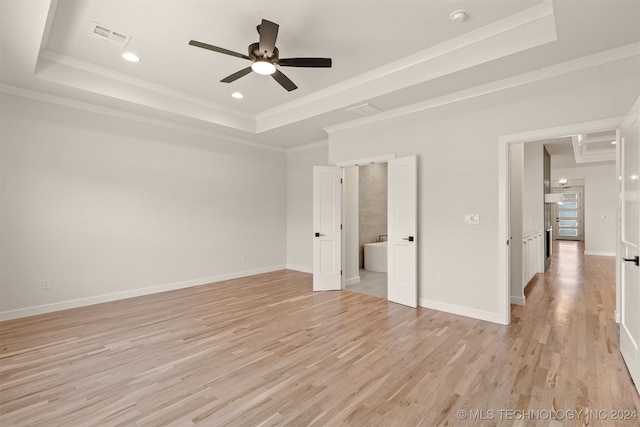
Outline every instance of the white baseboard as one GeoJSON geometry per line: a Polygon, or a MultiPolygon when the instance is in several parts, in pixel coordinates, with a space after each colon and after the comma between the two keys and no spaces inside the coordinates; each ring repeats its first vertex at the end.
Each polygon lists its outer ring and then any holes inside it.
{"type": "Polygon", "coordinates": [[[504,320],[499,313],[489,312],[456,305],[428,299],[424,298],[419,298],[418,305],[427,308],[446,312],[467,317],[491,322],[500,324],[504,324],[504,320]]]}
{"type": "Polygon", "coordinates": [[[602,256],[606,256],[615,257],[617,253],[613,252],[593,251],[585,251],[584,254],[587,255],[602,256]]]}
{"type": "Polygon", "coordinates": [[[298,271],[311,274],[313,271],[312,272],[312,267],[306,267],[293,265],[287,264],[286,269],[298,271]]]}
{"type": "Polygon", "coordinates": [[[244,271],[204,278],[137,289],[70,300],[0,312],[0,321],[13,319],[81,307],[124,299],[163,292],[208,284],[233,279],[286,269],[285,265],[280,265],[244,271]]]}
{"type": "Polygon", "coordinates": [[[616,323],[619,324],[620,324],[621,320],[620,312],[617,309],[614,313],[614,318],[616,323]]]}
{"type": "Polygon", "coordinates": [[[360,283],[360,275],[345,279],[345,284],[346,286],[355,284],[360,283]]]}
{"type": "Polygon", "coordinates": [[[525,303],[526,298],[523,296],[522,297],[516,296],[510,296],[510,302],[511,304],[524,305],[525,303]]]}

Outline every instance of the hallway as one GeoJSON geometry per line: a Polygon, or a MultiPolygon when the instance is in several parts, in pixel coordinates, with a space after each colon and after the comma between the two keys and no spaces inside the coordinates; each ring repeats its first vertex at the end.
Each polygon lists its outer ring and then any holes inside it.
{"type": "MultiPolygon", "coordinates": [[[[555,408],[579,408],[615,410],[620,409],[638,409],[640,401],[618,350],[618,327],[614,320],[615,304],[615,258],[584,255],[584,241],[559,241],[555,240],[551,265],[545,274],[538,274],[525,289],[526,302],[524,306],[512,305],[511,335],[516,341],[510,353],[524,365],[518,375],[531,375],[532,387],[523,388],[527,382],[518,382],[515,388],[519,388],[528,408],[547,408],[552,402],[555,408]],[[523,337],[529,338],[520,345],[516,342],[523,337]]],[[[639,425],[640,421],[636,419],[628,425],[639,425]]],[[[601,425],[615,425],[609,417],[609,422],[601,425]]]]}

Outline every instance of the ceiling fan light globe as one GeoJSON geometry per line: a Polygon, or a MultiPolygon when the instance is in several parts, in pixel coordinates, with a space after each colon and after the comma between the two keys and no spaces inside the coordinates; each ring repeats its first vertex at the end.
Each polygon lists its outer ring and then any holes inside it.
{"type": "Polygon", "coordinates": [[[274,64],[270,62],[264,61],[255,61],[251,66],[252,70],[259,74],[264,75],[268,75],[273,74],[276,70],[276,68],[274,64]]]}

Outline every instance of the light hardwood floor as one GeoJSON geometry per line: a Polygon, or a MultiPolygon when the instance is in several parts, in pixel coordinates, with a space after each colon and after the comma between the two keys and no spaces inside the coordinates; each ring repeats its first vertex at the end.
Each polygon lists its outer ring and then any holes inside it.
{"type": "Polygon", "coordinates": [[[640,425],[639,420],[612,421],[610,410],[637,410],[640,401],[618,352],[614,308],[614,261],[607,257],[583,256],[580,243],[557,243],[551,268],[528,284],[526,306],[512,306],[512,324],[508,327],[422,308],[414,310],[378,298],[347,291],[312,293],[310,274],[284,271],[0,323],[0,424],[26,426],[188,426],[347,425],[352,426],[519,425],[584,425],[584,420],[548,420],[548,411],[600,410],[600,420],[591,419],[589,425],[640,425]]]}

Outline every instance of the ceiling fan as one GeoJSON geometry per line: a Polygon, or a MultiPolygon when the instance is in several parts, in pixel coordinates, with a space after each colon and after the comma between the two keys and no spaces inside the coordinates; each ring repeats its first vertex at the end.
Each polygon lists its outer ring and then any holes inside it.
{"type": "Polygon", "coordinates": [[[329,68],[333,65],[331,58],[279,58],[279,49],[275,46],[279,25],[270,21],[263,19],[261,24],[256,27],[259,35],[259,42],[249,45],[247,55],[197,41],[191,40],[189,45],[253,61],[252,65],[228,76],[221,80],[221,82],[230,83],[254,71],[259,74],[270,75],[284,88],[288,91],[297,90],[297,86],[285,75],[276,68],[276,65],[286,67],[329,68]]]}

